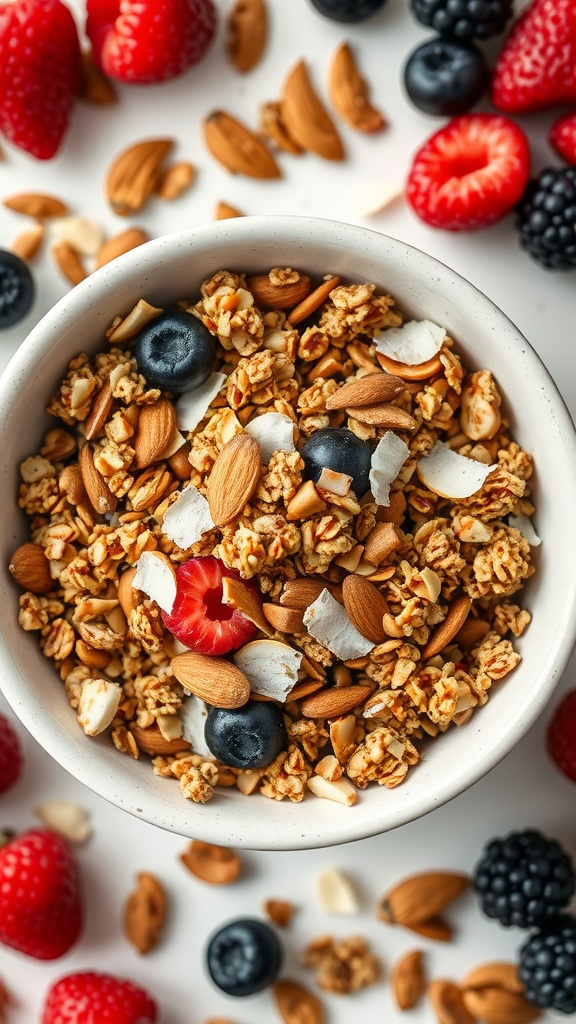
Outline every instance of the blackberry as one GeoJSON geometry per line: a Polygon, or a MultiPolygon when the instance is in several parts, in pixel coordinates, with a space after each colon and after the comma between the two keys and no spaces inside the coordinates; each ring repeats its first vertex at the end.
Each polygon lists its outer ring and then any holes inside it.
{"type": "Polygon", "coordinates": [[[551,920],[529,937],[520,950],[519,976],[524,984],[526,998],[538,1007],[555,1009],[566,1014],[576,1013],[576,918],[566,914],[551,920]]]}
{"type": "Polygon", "coordinates": [[[440,34],[466,40],[475,39],[487,39],[503,31],[506,23],[512,14],[513,0],[411,0],[412,9],[415,16],[422,24],[432,28],[440,34]]]}
{"type": "Polygon", "coordinates": [[[576,167],[546,168],[537,178],[530,181],[519,205],[517,225],[520,233],[520,245],[543,267],[553,270],[568,270],[576,267],[576,167]]]}
{"type": "Polygon", "coordinates": [[[354,23],[362,21],[372,16],[383,7],[387,0],[311,0],[314,7],[324,16],[332,20],[347,23],[354,23]]]}
{"type": "Polygon", "coordinates": [[[498,919],[505,926],[530,927],[541,924],[558,913],[568,902],[573,894],[575,882],[574,872],[569,858],[558,843],[533,830],[511,833],[508,837],[493,840],[488,846],[474,873],[473,884],[487,916],[498,919]]]}

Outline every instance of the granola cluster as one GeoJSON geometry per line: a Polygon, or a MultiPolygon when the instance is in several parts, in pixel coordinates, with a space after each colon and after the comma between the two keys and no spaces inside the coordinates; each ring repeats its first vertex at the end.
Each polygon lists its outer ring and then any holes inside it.
{"type": "MultiPolygon", "coordinates": [[[[105,680],[112,713],[105,727],[118,750],[135,758],[150,756],[157,775],[177,779],[184,798],[205,803],[219,786],[236,786],[244,793],[259,791],[270,799],[300,802],[309,791],[348,803],[370,782],[394,788],[420,759],[423,741],[468,722],[475,708],[487,703],[493,682],[502,680],[520,661],[511,638],[522,635],[531,615],[512,600],[532,571],[529,543],[507,517],[531,515],[531,458],[512,438],[490,370],[467,375],[451,339],[446,336],[437,357],[418,367],[395,364],[377,351],[374,335],[404,322],[389,296],[378,293],[374,284],[336,284],[302,322],[294,324],[284,309],[259,308],[245,276],[221,270],[202,284],[199,301],[179,304],[200,319],[219,340],[216,370],[226,377],[196,428],[181,434],[175,425],[172,440],[151,464],[141,468],[135,451],[141,410],[172,397],[147,386],[131,350],[132,338],[161,311],[143,301],[125,318],[117,317],[109,330],[107,350],[74,358],[47,409],[58,422],[44,437],[37,453],[22,462],[18,504],[29,518],[31,542],[43,549],[52,584],[21,594],[19,620],[23,629],[37,632],[43,653],[54,662],[73,708],[78,709],[88,680],[105,680]],[[179,713],[187,695],[170,668],[175,648],[156,603],[131,587],[129,575],[144,552],[159,551],[176,565],[193,556],[213,554],[246,579],[256,578],[268,606],[293,611],[271,635],[303,654],[299,681],[283,705],[289,745],[265,770],[239,771],[201,757],[184,738],[179,713]],[[329,400],[341,386],[383,370],[399,375],[405,385],[389,405],[412,418],[412,426],[393,430],[410,450],[384,506],[368,495],[342,494],[304,480],[299,448],[320,427],[346,427],[374,448],[389,428],[371,422],[357,409],[333,409],[329,400]],[[190,483],[205,497],[214,465],[226,444],[264,413],[280,413],[294,424],[295,451],[273,451],[248,502],[233,522],[207,531],[185,550],[163,532],[163,516],[190,483]],[[382,634],[368,654],[343,662],[303,626],[303,603],[293,601],[294,585],[313,581],[342,603],[342,584],[350,574],[369,580],[382,600],[382,634]],[[475,494],[459,500],[443,497],[423,484],[416,467],[440,439],[450,450],[493,468],[475,494]],[[347,712],[319,717],[305,711],[307,698],[354,686],[362,688],[362,700],[347,712]],[[326,777],[327,756],[337,767],[326,777]]],[[[293,269],[274,268],[268,276],[270,289],[296,285],[302,276],[293,269]]]]}

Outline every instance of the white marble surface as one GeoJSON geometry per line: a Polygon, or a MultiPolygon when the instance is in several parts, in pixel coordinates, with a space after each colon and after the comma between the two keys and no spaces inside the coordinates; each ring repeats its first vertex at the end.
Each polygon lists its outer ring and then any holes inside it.
{"type": "MultiPolygon", "coordinates": [[[[117,108],[101,110],[78,106],[63,154],[49,164],[38,164],[7,146],[0,170],[0,195],[36,189],[63,196],[77,213],[95,217],[111,235],[126,225],[106,208],[101,182],[112,158],[125,144],[164,134],[178,139],[177,158],[193,160],[200,170],[191,193],[172,206],[154,200],[134,221],[156,235],[211,218],[215,201],[224,199],[249,213],[311,214],[367,224],[418,246],[457,269],[493,299],[518,325],[547,364],[573,414],[576,409],[576,377],[573,371],[574,274],[546,274],[519,250],[511,221],[474,234],[456,236],[427,229],[400,202],[369,220],[358,215],[366,182],[379,177],[401,182],[413,152],[438,122],[410,108],[400,87],[400,70],[406,54],[425,35],[407,14],[405,0],[391,0],[379,16],[364,26],[346,28],[319,18],[304,0],[269,0],[272,13],[271,40],[264,63],[247,78],[237,77],[224,60],[221,35],[207,61],[177,81],[158,87],[124,89],[117,108]],[[343,128],[349,159],[341,165],[329,165],[314,157],[280,159],[286,176],[280,182],[262,183],[228,176],[206,153],[201,138],[200,119],[212,108],[223,107],[255,124],[258,102],[277,97],[285,73],[299,57],[307,58],[316,84],[323,89],[331,53],[344,38],[353,43],[377,100],[390,120],[390,129],[379,138],[362,138],[343,128]]],[[[471,896],[462,900],[450,915],[457,926],[457,941],[446,946],[414,941],[410,934],[381,925],[373,919],[376,897],[407,872],[435,868],[470,869],[487,837],[534,825],[558,837],[576,853],[576,837],[572,819],[575,789],[555,771],[544,752],[544,734],[550,711],[492,773],[462,796],[422,820],[379,838],[325,852],[244,854],[245,877],[233,887],[213,890],[187,874],[177,858],[185,843],[115,809],[68,777],[31,739],[24,737],[27,769],[15,789],[0,798],[0,823],[23,829],[34,823],[33,807],[53,798],[74,799],[91,810],[94,837],[78,854],[84,873],[88,924],[77,949],[57,963],[41,964],[0,948],[0,972],[18,999],[9,1024],[30,1024],[37,1019],[48,984],[67,971],[90,968],[114,971],[146,984],[159,999],[162,1024],[201,1024],[210,1016],[223,1016],[238,1024],[262,1024],[276,1019],[267,993],[239,1002],[226,999],[210,985],[202,965],[202,950],[209,932],[231,917],[257,913],[264,898],[290,897],[300,908],[286,937],[286,974],[307,978],[296,965],[298,952],[309,938],[324,932],[366,934],[385,964],[385,978],[398,953],[417,944],[426,950],[430,976],[459,978],[470,967],[490,959],[512,957],[522,936],[482,919],[471,896]],[[143,961],[122,935],[121,908],[137,871],[154,871],[166,884],[172,906],[164,944],[143,961]],[[325,866],[340,866],[358,883],[363,913],[350,919],[325,916],[315,902],[314,878],[325,866]]],[[[326,997],[329,1024],[346,1024],[359,1013],[368,1024],[399,1020],[386,982],[349,999],[326,997]]],[[[67,289],[46,252],[35,266],[40,293],[28,320],[0,338],[1,367],[36,321],[67,289]]],[[[521,119],[532,141],[536,169],[555,160],[545,140],[551,114],[521,119]]],[[[21,219],[0,206],[0,244],[7,245],[22,226],[21,219]]],[[[572,687],[576,664],[573,657],[560,689],[572,687]]],[[[418,1024],[434,1019],[425,1006],[410,1016],[418,1024]]]]}

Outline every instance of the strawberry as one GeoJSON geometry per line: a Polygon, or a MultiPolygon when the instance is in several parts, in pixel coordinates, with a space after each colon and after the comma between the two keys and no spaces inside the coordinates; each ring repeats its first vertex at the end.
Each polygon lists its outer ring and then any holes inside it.
{"type": "Polygon", "coordinates": [[[102,70],[110,77],[126,83],[141,84],[160,82],[177,76],[202,58],[214,35],[216,23],[216,12],[212,0],[87,0],[87,19],[86,30],[92,45],[95,58],[102,70]]]}
{"type": "MultiPolygon", "coordinates": [[[[164,623],[177,639],[195,652],[207,655],[222,655],[240,647],[255,636],[256,626],[237,609],[223,602],[222,579],[227,577],[237,580],[242,579],[236,570],[227,568],[216,556],[190,558],[176,569],[177,593],[171,614],[162,613],[164,623]]],[[[260,600],[260,591],[254,582],[243,580],[243,584],[260,600]]]]}
{"type": "Polygon", "coordinates": [[[527,139],[520,128],[507,119],[497,115],[475,114],[455,118],[428,140],[416,155],[408,178],[407,197],[415,212],[430,225],[454,231],[481,228],[504,217],[521,198],[529,177],[530,156],[527,139]]]}
{"type": "Polygon", "coordinates": [[[21,746],[17,735],[6,717],[0,714],[0,793],[9,789],[19,778],[23,764],[21,746]]]}
{"type": "Polygon", "coordinates": [[[62,838],[47,829],[34,829],[8,841],[0,850],[0,942],[37,959],[46,960],[56,959],[68,951],[78,938],[82,925],[82,908],[79,891],[79,875],[77,863],[69,847],[62,838]]]}
{"type": "Polygon", "coordinates": [[[562,773],[576,783],[576,690],[571,690],[563,699],[557,707],[549,724],[547,734],[547,748],[550,756],[562,773]]]}
{"type": "Polygon", "coordinates": [[[68,8],[58,0],[15,0],[0,6],[0,129],[12,143],[40,159],[49,159],[57,152],[67,129],[70,115],[80,81],[81,57],[78,36],[74,20],[68,8]]]}
{"type": "Polygon", "coordinates": [[[41,1024],[154,1024],[157,1020],[157,1006],[146,991],[131,982],[108,975],[92,972],[85,972],[67,976],[59,980],[49,991],[44,1008],[41,1024]]]}
{"type": "Polygon", "coordinates": [[[573,113],[560,119],[554,123],[549,135],[549,139],[551,144],[559,155],[569,164],[576,165],[576,114],[573,113]]]}
{"type": "Polygon", "coordinates": [[[573,0],[535,0],[515,23],[497,60],[492,83],[492,99],[495,106],[506,112],[529,112],[576,98],[576,5],[573,0]]]}

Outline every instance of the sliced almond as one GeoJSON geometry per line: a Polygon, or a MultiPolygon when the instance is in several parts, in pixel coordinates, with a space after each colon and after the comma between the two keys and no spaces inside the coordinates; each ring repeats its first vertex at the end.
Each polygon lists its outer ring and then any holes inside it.
{"type": "Polygon", "coordinates": [[[109,239],[103,244],[97,256],[95,269],[98,269],[125,253],[130,251],[149,240],[148,234],[140,228],[131,228],[109,239]]]}
{"type": "Polygon", "coordinates": [[[411,430],[415,429],[417,425],[416,420],[405,410],[390,404],[383,403],[370,406],[356,407],[346,407],[346,414],[360,422],[388,429],[411,430]]]}
{"type": "Polygon", "coordinates": [[[427,994],[439,1024],[476,1024],[475,1018],[470,1014],[465,1005],[461,989],[451,981],[440,979],[432,982],[428,985],[427,994]]]}
{"type": "Polygon", "coordinates": [[[217,220],[231,219],[244,216],[244,214],[237,208],[223,201],[217,203],[215,210],[214,219],[217,220]]]}
{"type": "Polygon", "coordinates": [[[287,509],[286,517],[288,521],[295,521],[308,518],[327,509],[327,504],[318,493],[314,484],[310,479],[303,483],[288,504],[287,509]]]}
{"type": "Polygon", "coordinates": [[[405,879],[392,888],[380,901],[378,909],[378,919],[390,924],[413,925],[427,921],[440,913],[466,890],[469,884],[468,876],[455,872],[431,872],[413,875],[405,879]]]}
{"type": "Polygon", "coordinates": [[[510,992],[522,994],[524,990],[524,986],[519,976],[517,964],[508,962],[491,962],[481,965],[468,972],[461,983],[463,989],[478,989],[488,987],[498,987],[510,992]]]}
{"type": "Polygon", "coordinates": [[[386,637],[382,624],[383,617],[389,610],[386,601],[378,589],[366,579],[360,576],[350,575],[344,579],[342,590],[344,606],[351,621],[361,634],[376,644],[383,642],[386,637]]]}
{"type": "Polygon", "coordinates": [[[196,170],[193,164],[187,161],[182,161],[170,165],[160,174],[155,187],[156,194],[162,199],[168,201],[172,201],[180,197],[193,184],[196,174],[196,170]]]}
{"type": "Polygon", "coordinates": [[[173,674],[185,689],[214,706],[224,708],[237,708],[244,705],[250,697],[250,684],[245,674],[233,664],[223,659],[190,652],[173,657],[171,664],[173,674]]]}
{"type": "Polygon", "coordinates": [[[280,150],[295,155],[301,155],[303,151],[302,147],[291,137],[283,119],[281,103],[275,102],[268,102],[261,105],[259,126],[261,134],[276,145],[280,150]]]}
{"type": "Polygon", "coordinates": [[[357,790],[347,778],[341,778],[333,781],[327,780],[318,775],[314,775],[307,780],[307,786],[316,797],[323,799],[327,799],[341,804],[345,806],[351,806],[355,804],[357,797],[357,790]]]}
{"type": "Polygon", "coordinates": [[[426,979],[423,962],[423,954],[421,950],[412,950],[402,955],[393,967],[391,981],[393,992],[399,1009],[403,1011],[411,1009],[419,1002],[426,990],[426,979]]]}
{"type": "Polygon", "coordinates": [[[157,946],[162,936],[167,910],[167,900],[164,888],[156,877],[147,873],[140,873],[137,877],[137,886],[127,899],[124,910],[124,924],[127,936],[140,954],[145,955],[157,946]]]}
{"type": "Polygon", "coordinates": [[[366,539],[364,553],[364,559],[368,562],[376,566],[380,565],[394,553],[401,545],[401,540],[393,524],[383,522],[376,525],[372,530],[366,539]]]}
{"type": "Polygon", "coordinates": [[[456,635],[464,624],[468,616],[472,603],[470,597],[463,596],[458,598],[452,603],[445,618],[433,632],[421,653],[423,661],[441,652],[444,648],[456,635]]]}
{"type": "Polygon", "coordinates": [[[498,987],[489,986],[475,989],[464,989],[462,996],[465,1007],[473,1019],[479,1018],[487,1024],[530,1024],[541,1016],[541,1010],[525,998],[523,994],[498,987]]]}
{"type": "Polygon", "coordinates": [[[43,547],[35,543],[29,542],[18,547],[13,554],[9,563],[9,570],[13,579],[26,590],[36,594],[42,594],[51,590],[56,584],[50,573],[50,563],[45,554],[43,547]]]}
{"type": "Polygon", "coordinates": [[[313,314],[327,299],[331,291],[339,285],[340,281],[340,277],[334,276],[325,281],[292,310],[289,315],[287,322],[293,326],[303,321],[313,314]]]}
{"type": "Polygon", "coordinates": [[[85,50],[82,55],[81,83],[79,93],[82,99],[91,104],[99,106],[107,106],[113,104],[118,100],[113,84],[94,62],[91,52],[85,50]]]}
{"type": "Polygon", "coordinates": [[[146,325],[154,320],[164,312],[163,308],[154,307],[143,299],[140,299],[127,315],[109,331],[106,335],[110,343],[115,345],[120,342],[124,342],[136,336],[146,325]]]}
{"type": "Polygon", "coordinates": [[[265,49],[267,37],[267,11],[265,0],[236,0],[228,18],[228,29],[227,50],[231,61],[239,72],[246,73],[253,69],[261,60],[265,49]]]}
{"type": "Polygon", "coordinates": [[[223,603],[230,605],[237,609],[263,632],[270,636],[275,632],[271,629],[265,614],[261,599],[255,592],[253,588],[232,577],[224,577],[222,581],[222,599],[223,603]]]}
{"type": "Polygon", "coordinates": [[[151,404],[141,405],[136,435],[134,440],[135,458],[135,467],[139,469],[145,468],[155,462],[167,446],[176,427],[176,415],[173,403],[166,399],[161,399],[151,404]]]}
{"type": "Polygon", "coordinates": [[[440,358],[436,356],[425,362],[414,365],[398,362],[377,351],[376,357],[381,367],[387,372],[401,378],[403,380],[408,382],[424,380],[434,376],[442,372],[443,368],[440,358]]]}
{"type": "Polygon", "coordinates": [[[178,738],[170,740],[165,739],[156,725],[143,728],[133,724],[130,729],[139,749],[153,756],[162,755],[173,755],[177,753],[189,750],[191,745],[185,738],[178,738]]]}
{"type": "Polygon", "coordinates": [[[270,603],[265,603],[262,608],[265,619],[274,630],[290,634],[299,633],[305,633],[305,628],[303,622],[303,612],[300,610],[270,603]]]}
{"type": "Polygon", "coordinates": [[[329,93],[334,108],[345,123],[361,132],[374,133],[385,127],[386,123],[381,113],[370,104],[368,96],[368,85],[358,70],[352,53],[348,44],[344,43],[337,50],[332,61],[329,80],[329,93]]]}
{"type": "Polygon", "coordinates": [[[51,250],[55,260],[59,268],[70,284],[74,286],[82,282],[89,275],[83,264],[79,253],[69,242],[63,241],[59,241],[54,244],[51,250]]]}
{"type": "Polygon", "coordinates": [[[315,995],[303,985],[289,979],[284,979],[274,983],[273,990],[277,1010],[284,1024],[324,1024],[325,1018],[323,1006],[315,995]]]}
{"type": "Polygon", "coordinates": [[[196,840],[192,840],[184,853],[180,855],[180,859],[189,871],[198,878],[205,882],[218,885],[230,884],[236,881],[242,872],[242,863],[237,853],[233,850],[196,840]]]}
{"type": "Polygon", "coordinates": [[[324,684],[324,680],[308,679],[296,684],[287,697],[287,701],[296,701],[308,696],[312,693],[317,692],[324,684]]]}
{"type": "Polygon", "coordinates": [[[129,216],[141,209],[154,191],[159,177],[161,165],[173,147],[173,141],[169,139],[153,139],[137,143],[122,151],[112,164],[108,172],[106,183],[106,191],[109,202],[115,212],[121,216],[129,216]]]}
{"type": "Polygon", "coordinates": [[[215,110],[204,120],[204,134],[206,145],[216,160],[232,173],[242,173],[249,177],[260,179],[275,179],[281,177],[281,172],[274,158],[260,137],[232,116],[221,110],[215,110]]]}
{"type": "Polygon", "coordinates": [[[335,755],[341,764],[345,763],[356,749],[355,733],[357,721],[354,715],[348,715],[346,716],[337,718],[331,721],[329,726],[330,734],[330,738],[335,755]]]}
{"type": "Polygon", "coordinates": [[[302,716],[312,718],[336,718],[346,714],[366,700],[372,691],[371,686],[359,685],[354,685],[349,687],[339,687],[327,689],[302,701],[300,705],[302,716]]]}
{"type": "Polygon", "coordinates": [[[33,218],[41,220],[45,218],[63,216],[68,213],[68,207],[61,200],[49,195],[38,193],[21,193],[3,200],[3,205],[9,209],[33,218]]]}
{"type": "Polygon", "coordinates": [[[113,403],[112,388],[108,380],[96,394],[92,401],[89,414],[84,422],[85,426],[85,436],[87,440],[93,439],[103,428],[108,418],[113,403]]]}
{"type": "Polygon", "coordinates": [[[405,389],[405,382],[390,373],[376,372],[367,374],[340,387],[333,395],[329,396],[326,402],[326,410],[344,409],[349,406],[359,407],[370,406],[384,402],[389,402],[405,389]]]}
{"type": "Polygon", "coordinates": [[[309,294],[311,289],[310,278],[302,274],[296,282],[279,285],[272,284],[268,274],[252,276],[247,279],[247,287],[251,293],[257,306],[277,310],[291,309],[306,298],[309,294]]]}
{"type": "Polygon", "coordinates": [[[32,260],[39,250],[44,236],[44,226],[40,221],[19,234],[12,243],[11,250],[22,259],[26,261],[32,260]]]}
{"type": "Polygon", "coordinates": [[[336,128],[332,119],[316,93],[313,87],[304,61],[299,61],[287,77],[282,92],[282,116],[290,134],[303,149],[313,152],[327,160],[340,161],[344,159],[344,148],[336,128]]]}
{"type": "Polygon", "coordinates": [[[118,500],[108,487],[104,479],[95,467],[93,453],[89,444],[87,442],[79,452],[79,465],[84,485],[89,501],[96,512],[101,515],[115,511],[118,500]]]}
{"type": "Polygon", "coordinates": [[[235,519],[242,511],[251,498],[256,488],[261,472],[260,446],[253,438],[243,433],[234,436],[222,449],[213,467],[208,484],[208,499],[212,518],[215,525],[221,527],[235,519]]]}

